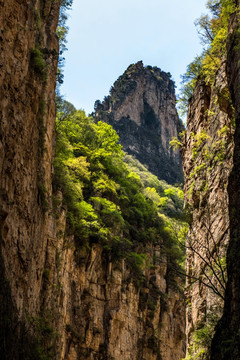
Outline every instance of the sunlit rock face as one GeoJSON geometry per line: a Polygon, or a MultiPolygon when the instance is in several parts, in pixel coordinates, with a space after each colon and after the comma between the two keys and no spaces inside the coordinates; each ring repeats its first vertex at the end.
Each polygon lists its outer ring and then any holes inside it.
{"type": "Polygon", "coordinates": [[[142,163],[148,166],[149,170],[160,178],[172,184],[177,183],[181,183],[183,179],[180,155],[178,151],[174,151],[169,146],[169,142],[173,137],[177,137],[179,132],[183,130],[183,126],[179,120],[176,109],[176,103],[174,83],[171,79],[171,75],[162,71],[156,67],[149,66],[145,67],[141,61],[135,64],[130,65],[123,75],[116,81],[110,91],[110,96],[106,97],[101,104],[98,100],[95,104],[96,114],[96,119],[108,122],[112,125],[119,135],[121,144],[126,152],[134,156],[142,163]]]}
{"type": "Polygon", "coordinates": [[[92,359],[157,360],[163,358],[167,360],[180,360],[185,355],[185,314],[183,293],[177,289],[170,286],[167,277],[167,270],[166,259],[162,254],[159,246],[154,248],[150,246],[147,251],[159,260],[154,268],[145,271],[146,282],[139,286],[131,278],[127,264],[124,260],[112,262],[106,255],[100,245],[94,245],[88,257],[84,259],[84,254],[80,254],[77,264],[73,249],[69,248],[63,252],[62,263],[63,267],[59,270],[59,279],[62,284],[61,298],[59,304],[63,317],[59,321],[62,325],[62,346],[60,359],[92,359]]]}

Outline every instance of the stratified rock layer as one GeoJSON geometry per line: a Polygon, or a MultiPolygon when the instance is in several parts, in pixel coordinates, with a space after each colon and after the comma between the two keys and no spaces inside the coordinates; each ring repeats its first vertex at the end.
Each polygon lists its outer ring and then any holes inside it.
{"type": "Polygon", "coordinates": [[[170,78],[170,74],[162,71],[156,67],[148,66],[144,67],[141,61],[135,64],[130,65],[123,75],[116,81],[110,91],[110,95],[101,103],[96,101],[96,119],[110,123],[117,132],[124,150],[128,153],[135,156],[140,162],[146,165],[152,173],[172,184],[177,183],[181,183],[183,179],[180,155],[178,151],[173,151],[169,146],[169,142],[173,137],[177,137],[179,132],[184,130],[179,120],[176,109],[176,102],[174,84],[170,78]]]}

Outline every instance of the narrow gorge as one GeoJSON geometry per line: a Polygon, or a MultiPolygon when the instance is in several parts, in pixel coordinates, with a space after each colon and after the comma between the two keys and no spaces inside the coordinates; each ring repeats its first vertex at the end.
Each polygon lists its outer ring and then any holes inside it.
{"type": "Polygon", "coordinates": [[[55,94],[57,73],[61,83],[61,73],[58,68],[59,46],[56,32],[59,22],[59,13],[70,6],[71,1],[10,0],[0,2],[0,256],[0,357],[4,360],[204,360],[217,359],[240,360],[239,308],[240,304],[238,259],[239,247],[239,145],[240,75],[239,0],[208,1],[208,8],[213,15],[206,25],[210,35],[209,49],[189,66],[186,78],[189,92],[185,104],[188,108],[186,131],[177,113],[174,83],[170,75],[155,67],[143,65],[142,61],[130,65],[112,86],[109,96],[95,102],[95,112],[89,116],[55,94]],[[184,174],[184,192],[182,187],[184,174]]]}

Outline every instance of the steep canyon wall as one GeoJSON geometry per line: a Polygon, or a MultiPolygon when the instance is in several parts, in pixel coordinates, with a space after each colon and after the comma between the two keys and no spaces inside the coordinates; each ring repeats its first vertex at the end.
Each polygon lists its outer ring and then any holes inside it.
{"type": "MultiPolygon", "coordinates": [[[[240,166],[239,168],[240,148],[240,94],[239,90],[240,76],[240,70],[239,63],[240,59],[239,48],[239,26],[240,22],[239,13],[237,12],[230,18],[229,30],[227,68],[229,87],[235,111],[236,129],[234,137],[234,143],[233,166],[228,186],[229,200],[230,232],[230,238],[227,256],[227,261],[228,281],[227,285],[224,312],[223,316],[217,327],[212,346],[212,352],[211,359],[225,359],[234,360],[240,358],[239,318],[240,310],[240,290],[239,283],[240,279],[239,266],[239,256],[240,252],[239,243],[239,220],[240,216],[239,212],[240,166]]],[[[237,5],[239,9],[239,1],[236,1],[237,5]]]]}
{"type": "MultiPolygon", "coordinates": [[[[38,1],[12,0],[0,2],[0,115],[1,119],[0,152],[0,206],[1,228],[0,238],[1,252],[0,268],[1,276],[0,299],[0,348],[1,358],[10,360],[31,359],[112,359],[137,360],[181,359],[185,353],[185,321],[184,298],[182,291],[172,285],[168,275],[169,269],[166,255],[162,254],[160,245],[148,246],[148,254],[154,266],[145,269],[144,282],[141,287],[135,282],[124,260],[112,262],[100,245],[94,243],[88,253],[76,248],[73,238],[66,235],[66,208],[61,204],[62,192],[53,195],[58,198],[58,207],[53,212],[52,201],[52,181],[54,149],[55,93],[55,80],[58,56],[58,44],[55,32],[58,20],[59,1],[38,1]]],[[[169,136],[178,134],[175,127],[174,133],[169,127],[169,136]]],[[[171,106],[171,112],[176,123],[176,112],[171,106]]],[[[175,101],[170,91],[171,103],[175,101]]],[[[179,157],[176,161],[180,170],[179,157]]]]}
{"type": "Polygon", "coordinates": [[[204,359],[209,359],[209,340],[216,324],[222,313],[227,278],[226,271],[226,254],[230,233],[228,182],[229,176],[232,169],[234,121],[226,74],[226,61],[223,62],[216,76],[214,87],[207,86],[203,81],[198,82],[189,105],[188,119],[183,152],[183,164],[185,179],[185,188],[186,208],[192,218],[186,241],[187,253],[186,269],[187,273],[186,287],[187,305],[187,337],[188,353],[194,358],[201,353],[204,359]]]}
{"type": "Polygon", "coordinates": [[[0,117],[1,121],[0,140],[0,206],[1,228],[0,236],[1,248],[1,357],[9,359],[24,358],[25,339],[28,335],[24,324],[27,314],[35,314],[41,309],[41,299],[42,277],[49,238],[49,219],[44,210],[44,203],[51,194],[51,182],[55,111],[55,82],[58,53],[58,43],[55,33],[58,20],[59,2],[43,1],[0,1],[0,117]]]}
{"type": "MultiPolygon", "coordinates": [[[[238,268],[239,248],[239,110],[240,103],[239,85],[239,9],[230,18],[227,46],[227,56],[223,58],[222,64],[215,77],[215,83],[210,87],[203,82],[198,82],[189,106],[188,123],[183,152],[183,161],[185,180],[186,205],[192,216],[192,220],[187,240],[187,285],[186,289],[187,301],[187,331],[188,353],[191,358],[200,357],[204,359],[229,359],[236,360],[240,358],[239,323],[239,272],[238,268]]],[[[236,1],[237,10],[240,2],[236,1]]]]}

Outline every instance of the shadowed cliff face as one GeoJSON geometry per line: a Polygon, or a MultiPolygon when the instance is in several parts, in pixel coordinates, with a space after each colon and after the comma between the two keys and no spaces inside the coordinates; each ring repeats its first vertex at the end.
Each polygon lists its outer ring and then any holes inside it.
{"type": "Polygon", "coordinates": [[[173,137],[177,137],[179,131],[185,130],[179,121],[175,105],[176,100],[173,81],[170,78],[170,74],[165,73],[155,67],[144,67],[141,61],[136,64],[130,66],[126,71],[114,84],[108,97],[101,103],[99,102],[96,107],[96,119],[108,122],[117,132],[124,150],[128,153],[135,156],[140,162],[148,166],[149,170],[161,179],[166,180],[169,184],[180,183],[183,181],[180,154],[169,148],[169,142],[173,137]]]}
{"type": "Polygon", "coordinates": [[[239,238],[240,230],[240,190],[240,165],[239,161],[240,157],[240,94],[239,90],[240,78],[239,63],[240,59],[239,50],[239,28],[240,22],[239,15],[236,14],[232,16],[229,28],[228,55],[227,60],[227,67],[229,86],[235,111],[236,129],[234,141],[233,169],[229,181],[228,187],[229,199],[230,229],[230,238],[227,256],[227,261],[228,279],[223,317],[219,323],[217,329],[212,346],[212,354],[211,359],[224,359],[235,360],[240,358],[240,335],[239,331],[240,317],[240,273],[239,268],[240,246],[239,238]]]}
{"type": "Polygon", "coordinates": [[[240,335],[239,331],[240,315],[240,276],[239,267],[240,247],[239,243],[240,193],[240,161],[240,94],[239,90],[240,76],[239,65],[240,57],[239,52],[239,1],[235,1],[238,11],[231,14],[228,30],[227,52],[225,60],[216,74],[214,85],[210,89],[204,84],[198,84],[190,103],[187,132],[183,154],[183,165],[186,178],[186,200],[190,203],[190,207],[193,211],[193,219],[187,239],[187,246],[190,240],[190,246],[187,251],[187,271],[188,275],[197,277],[200,281],[196,283],[189,278],[187,282],[187,294],[189,301],[187,308],[187,325],[188,351],[190,358],[203,355],[203,359],[210,359],[235,360],[240,359],[240,335]],[[214,261],[218,256],[221,261],[221,267],[214,261]],[[209,259],[216,265],[212,268],[208,266],[209,259]],[[205,286],[203,282],[207,277],[209,286],[205,286]],[[216,317],[211,324],[211,312],[216,317]],[[208,183],[206,187],[201,185],[203,181],[208,183]],[[199,109],[193,104],[199,102],[199,109]],[[218,146],[224,141],[222,149],[218,146]],[[221,271],[224,276],[219,277],[221,271]],[[226,260],[226,266],[222,267],[226,260]],[[222,287],[221,293],[218,291],[222,287]]]}
{"type": "Polygon", "coordinates": [[[47,234],[48,220],[44,209],[47,199],[51,193],[52,152],[53,145],[55,113],[55,82],[57,63],[58,43],[55,33],[58,20],[59,1],[0,1],[0,158],[0,202],[1,234],[0,238],[1,252],[1,322],[1,358],[8,359],[28,358],[24,353],[27,343],[24,339],[30,336],[23,324],[27,314],[35,313],[41,308],[41,299],[40,294],[47,242],[47,234]]]}
{"type": "Polygon", "coordinates": [[[229,240],[229,198],[227,189],[228,179],[232,168],[233,142],[234,127],[232,121],[231,103],[224,101],[227,89],[226,62],[223,62],[216,75],[214,87],[207,86],[204,82],[198,82],[189,105],[187,127],[182,154],[185,179],[185,198],[186,206],[192,214],[192,220],[186,240],[187,251],[186,270],[188,275],[186,284],[187,306],[187,326],[186,330],[188,351],[192,356],[199,356],[202,350],[205,359],[209,358],[210,345],[215,325],[222,313],[227,276],[226,275],[226,251],[229,240]]]}

